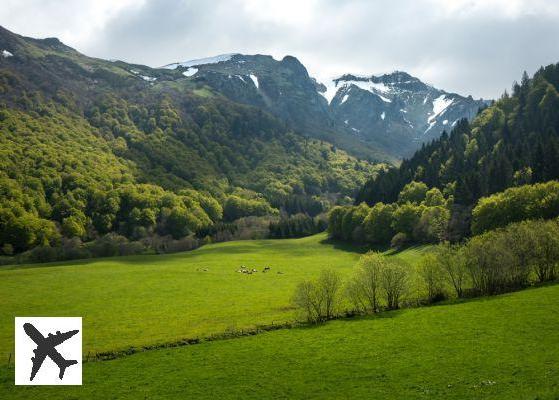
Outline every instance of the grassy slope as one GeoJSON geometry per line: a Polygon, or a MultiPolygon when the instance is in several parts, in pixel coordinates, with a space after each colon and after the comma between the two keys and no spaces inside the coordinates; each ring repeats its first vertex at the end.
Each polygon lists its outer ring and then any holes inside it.
{"type": "MultiPolygon", "coordinates": [[[[162,256],[138,256],[32,266],[14,269],[0,268],[0,360],[13,351],[13,317],[18,316],[84,316],[84,353],[124,349],[128,347],[166,342],[218,333],[233,327],[238,329],[294,319],[290,301],[294,286],[303,279],[316,276],[323,267],[335,268],[346,274],[351,270],[362,249],[325,244],[325,234],[301,239],[231,242],[205,246],[196,251],[162,256]],[[237,269],[243,264],[261,270],[266,264],[272,267],[271,273],[248,275],[237,273],[237,269]]],[[[416,254],[416,249],[399,254],[406,256],[416,254]]]]}
{"type": "Polygon", "coordinates": [[[125,399],[212,398],[368,398],[395,399],[556,399],[559,393],[559,285],[556,285],[452,305],[437,306],[386,313],[382,317],[332,322],[317,328],[304,328],[271,332],[252,337],[213,342],[173,349],[150,351],[111,361],[86,363],[84,367],[84,386],[61,388],[25,388],[12,386],[13,371],[1,366],[0,398],[121,398],[125,399]]]}

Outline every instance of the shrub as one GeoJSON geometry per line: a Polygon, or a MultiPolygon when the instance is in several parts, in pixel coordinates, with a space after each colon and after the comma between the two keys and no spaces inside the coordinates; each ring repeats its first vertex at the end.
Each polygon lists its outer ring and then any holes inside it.
{"type": "Polygon", "coordinates": [[[526,185],[507,189],[503,192],[482,198],[478,202],[472,213],[472,233],[479,234],[483,232],[505,226],[511,223],[529,219],[550,219],[559,216],[559,182],[555,181],[531,185],[526,185]]]}
{"type": "Polygon", "coordinates": [[[432,303],[445,299],[446,297],[444,289],[444,275],[436,255],[432,254],[429,254],[423,257],[419,265],[419,274],[423,281],[427,293],[428,301],[432,303]]]}
{"type": "Polygon", "coordinates": [[[368,252],[359,259],[356,272],[347,285],[346,292],[351,302],[357,311],[362,312],[376,312],[379,308],[381,277],[381,272],[386,263],[384,256],[376,252],[368,252]]]}
{"type": "Polygon", "coordinates": [[[407,289],[407,282],[408,274],[405,267],[391,260],[386,262],[381,270],[381,285],[385,298],[387,309],[395,309],[399,308],[401,299],[407,289]]]}
{"type": "Polygon", "coordinates": [[[293,301],[308,322],[315,323],[324,321],[333,318],[337,313],[340,301],[340,295],[341,280],[339,274],[332,270],[323,270],[317,280],[308,280],[300,283],[296,288],[293,301]]]}
{"type": "Polygon", "coordinates": [[[463,247],[456,245],[450,245],[449,243],[445,243],[438,246],[435,252],[436,261],[444,278],[454,290],[458,299],[464,296],[464,287],[467,277],[467,270],[466,268],[463,247]]]}
{"type": "Polygon", "coordinates": [[[400,232],[395,235],[394,236],[391,241],[391,247],[397,250],[400,250],[405,247],[409,240],[407,234],[400,232]]]}

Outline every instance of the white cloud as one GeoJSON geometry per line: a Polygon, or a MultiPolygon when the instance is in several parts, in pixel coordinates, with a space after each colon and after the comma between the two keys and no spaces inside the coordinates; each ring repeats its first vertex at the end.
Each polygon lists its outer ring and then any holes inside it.
{"type": "Polygon", "coordinates": [[[483,16],[490,16],[493,18],[517,18],[524,15],[536,15],[540,14],[555,15],[559,15],[559,3],[547,0],[451,0],[429,0],[433,7],[447,17],[467,18],[483,16]]]}
{"type": "Polygon", "coordinates": [[[0,7],[0,23],[9,29],[33,37],[57,37],[68,44],[83,48],[89,41],[94,40],[95,33],[102,30],[106,23],[124,11],[128,11],[135,8],[141,8],[146,0],[74,0],[70,1],[66,0],[59,1],[53,0],[2,0],[2,7],[0,7]]]}
{"type": "Polygon", "coordinates": [[[526,70],[533,72],[541,65],[559,61],[559,23],[559,1],[551,0],[328,0],[93,0],[89,1],[59,0],[3,0],[0,9],[0,24],[18,33],[36,37],[55,36],[84,53],[103,58],[115,58],[154,66],[231,52],[270,54],[279,59],[287,54],[297,56],[314,76],[322,80],[348,72],[368,74],[398,69],[406,71],[441,88],[478,97],[496,97],[526,70]]]}

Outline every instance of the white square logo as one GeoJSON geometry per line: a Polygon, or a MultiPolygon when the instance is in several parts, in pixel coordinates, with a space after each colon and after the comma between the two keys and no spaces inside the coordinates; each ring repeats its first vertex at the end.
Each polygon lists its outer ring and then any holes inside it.
{"type": "Polygon", "coordinates": [[[82,385],[82,317],[15,317],[15,385],[82,385]]]}

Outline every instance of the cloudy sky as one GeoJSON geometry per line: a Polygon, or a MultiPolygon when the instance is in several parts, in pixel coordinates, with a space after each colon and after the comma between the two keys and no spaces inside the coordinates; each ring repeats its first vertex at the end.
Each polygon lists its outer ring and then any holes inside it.
{"type": "Polygon", "coordinates": [[[322,81],[346,72],[369,74],[404,70],[437,87],[477,97],[495,98],[526,70],[532,74],[539,66],[559,61],[559,1],[552,0],[238,0],[3,0],[0,9],[0,25],[17,33],[34,37],[57,37],[67,44],[88,55],[144,64],[155,67],[174,62],[232,52],[270,54],[279,59],[288,54],[298,57],[307,67],[310,74],[322,81]]]}

